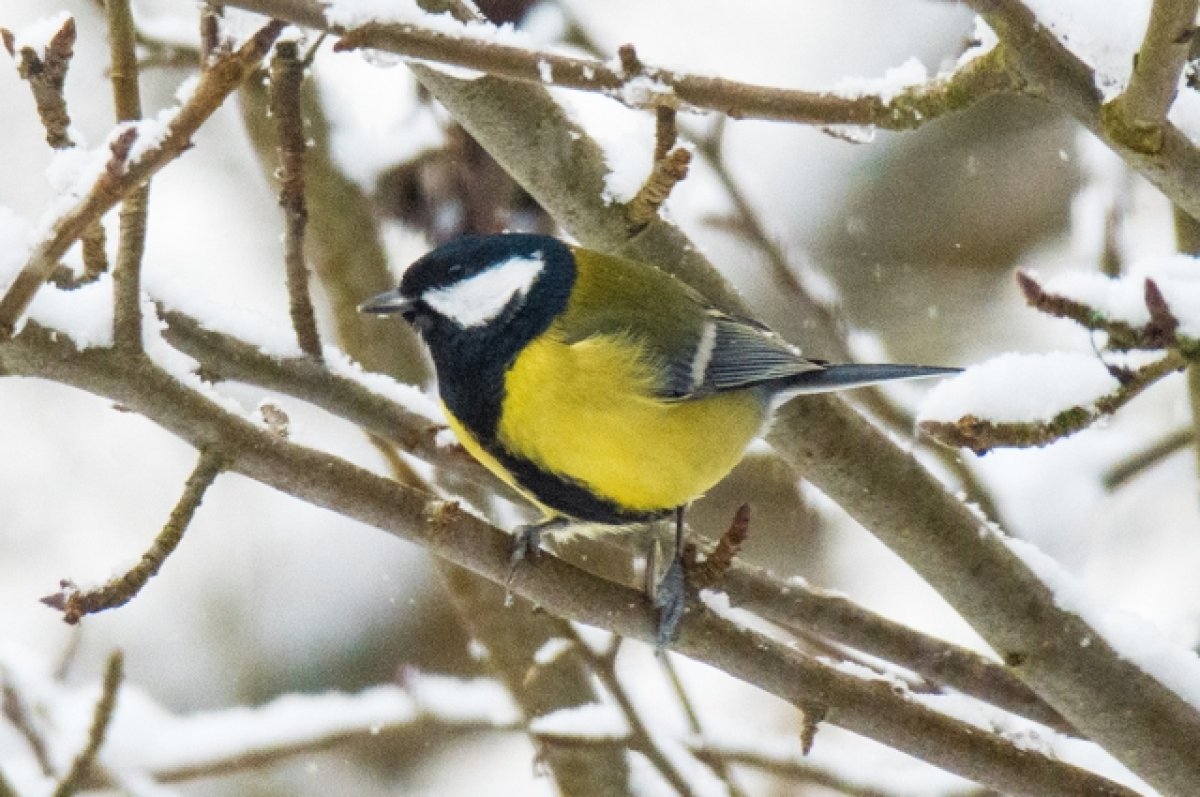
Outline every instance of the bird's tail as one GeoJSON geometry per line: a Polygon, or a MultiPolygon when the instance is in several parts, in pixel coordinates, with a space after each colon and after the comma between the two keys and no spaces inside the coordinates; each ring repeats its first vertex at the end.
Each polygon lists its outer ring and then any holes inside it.
{"type": "Polygon", "coordinates": [[[782,392],[790,395],[825,392],[850,389],[888,381],[917,379],[961,373],[961,368],[894,364],[830,364],[821,368],[794,375],[781,382],[782,392]]]}

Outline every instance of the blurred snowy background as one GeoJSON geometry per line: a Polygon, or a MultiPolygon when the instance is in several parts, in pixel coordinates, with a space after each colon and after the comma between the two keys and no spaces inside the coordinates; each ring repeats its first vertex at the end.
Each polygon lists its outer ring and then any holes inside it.
{"type": "MultiPolygon", "coordinates": [[[[138,599],[72,629],[37,601],[63,579],[100,581],[140,555],[166,518],[195,459],[191,449],[138,416],[62,386],[0,378],[0,663],[30,680],[64,665],[69,684],[95,684],[110,649],[124,649],[129,684],[168,711],[182,714],[265,703],[285,693],[355,692],[416,671],[468,677],[484,673],[421,550],[231,475],[220,476],[177,553],[138,599]]],[[[1030,100],[998,98],[909,134],[878,133],[860,145],[797,125],[729,121],[719,160],[792,270],[834,303],[857,355],[898,361],[968,364],[1003,351],[1091,350],[1085,333],[1026,309],[1011,275],[1017,266],[1055,271],[1097,267],[1110,225],[1119,257],[1132,260],[1174,249],[1169,204],[1075,125],[1030,100]]],[[[1110,422],[1043,450],[1000,452],[970,461],[1011,533],[1036,543],[1111,604],[1146,616],[1183,647],[1200,642],[1200,596],[1195,457],[1182,450],[1113,491],[1104,476],[1132,453],[1191,422],[1182,377],[1167,380],[1110,422]]],[[[973,16],[960,6],[914,0],[705,3],[564,0],[540,3],[497,3],[497,10],[547,43],[569,36],[608,55],[632,41],[645,62],[771,85],[823,88],[847,77],[877,76],[915,56],[933,72],[955,61],[974,32],[973,16]]],[[[251,309],[275,325],[288,325],[277,201],[235,102],[201,130],[196,147],[153,181],[146,266],[212,302],[251,309]]],[[[757,509],[747,557],[834,589],[907,624],[968,644],[978,644],[969,629],[900,562],[812,489],[783,483],[766,457],[753,457],[696,512],[700,528],[714,534],[748,495],[757,509]]],[[[448,197],[441,222],[451,229],[470,213],[453,189],[439,194],[438,171],[414,167],[445,146],[460,160],[468,150],[445,116],[423,104],[405,67],[353,53],[334,55],[326,45],[313,68],[343,169],[394,214],[386,241],[396,270],[425,250],[435,220],[415,218],[407,196],[448,197]]],[[[554,789],[533,764],[534,749],[521,734],[460,732],[431,725],[229,776],[173,785],[179,794],[546,794],[554,789]]],[[[762,249],[731,221],[733,206],[711,163],[702,159],[667,207],[770,324],[804,345],[811,331],[792,309],[762,249]]],[[[5,0],[0,25],[16,30],[63,8],[76,17],[80,34],[66,90],[76,130],[93,145],[107,135],[112,117],[103,16],[94,2],[5,0]]],[[[50,160],[27,88],[8,65],[0,64],[0,211],[35,221],[55,192],[45,175],[50,160]]],[[[964,784],[853,736],[823,727],[811,760],[864,783],[886,768],[879,794],[961,793],[964,784]]],[[[702,708],[761,734],[798,730],[793,709],[701,666],[682,666],[702,708]]],[[[386,474],[386,464],[359,431],[295,400],[277,396],[299,438],[386,474]]],[[[648,151],[653,119],[594,96],[572,98],[597,134],[648,151]]],[[[195,43],[197,7],[174,0],[135,3],[142,30],[162,40],[195,43]]],[[[650,710],[673,711],[651,656],[639,650],[621,659],[636,698],[650,710]]],[[[169,105],[189,69],[166,66],[143,71],[143,103],[149,114],[169,105]]],[[[252,411],[263,392],[227,384],[220,389],[252,411]]],[[[24,742],[0,722],[0,765],[24,742]]],[[[507,224],[543,224],[516,199],[507,224]]],[[[703,138],[713,121],[684,116],[684,130],[703,138]]],[[[894,394],[912,408],[921,398],[916,388],[894,394]]],[[[91,708],[80,701],[81,729],[91,708]]]]}

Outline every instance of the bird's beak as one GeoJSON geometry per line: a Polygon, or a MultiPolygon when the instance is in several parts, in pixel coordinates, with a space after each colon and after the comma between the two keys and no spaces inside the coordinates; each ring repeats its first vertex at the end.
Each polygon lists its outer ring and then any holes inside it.
{"type": "Polygon", "coordinates": [[[415,301],[400,294],[398,288],[380,294],[360,304],[357,308],[359,312],[383,315],[388,314],[405,313],[413,309],[415,301]]]}

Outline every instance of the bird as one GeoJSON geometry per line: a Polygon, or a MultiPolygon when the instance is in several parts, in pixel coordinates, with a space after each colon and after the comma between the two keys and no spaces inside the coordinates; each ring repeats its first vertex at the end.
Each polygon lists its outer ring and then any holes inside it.
{"type": "Polygon", "coordinates": [[[959,372],[957,368],[912,365],[833,363],[807,357],[760,321],[721,310],[688,285],[655,266],[595,251],[542,234],[501,233],[458,237],[421,256],[405,270],[397,287],[361,303],[360,312],[378,315],[399,315],[419,333],[430,353],[447,422],[466,451],[541,511],[541,521],[516,528],[512,567],[537,554],[542,533],[568,528],[630,528],[675,516],[675,551],[656,591],[659,647],[672,639],[686,603],[682,547],[684,509],[733,470],[780,404],[799,394],[846,389],[886,381],[941,376],[959,372]]]}

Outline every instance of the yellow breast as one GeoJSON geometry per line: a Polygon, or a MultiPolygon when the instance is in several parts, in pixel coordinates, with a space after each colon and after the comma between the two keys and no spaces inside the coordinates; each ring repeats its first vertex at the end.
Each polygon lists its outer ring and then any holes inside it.
{"type": "MultiPolygon", "coordinates": [[[[569,344],[547,334],[526,346],[508,373],[498,436],[507,449],[544,469],[580,482],[595,494],[635,511],[667,510],[686,503],[707,491],[735,466],[765,421],[766,409],[753,393],[739,391],[684,401],[664,401],[653,396],[654,372],[637,347],[613,337],[595,337],[569,344]]],[[[480,461],[502,476],[502,469],[485,452],[480,461]]]]}

